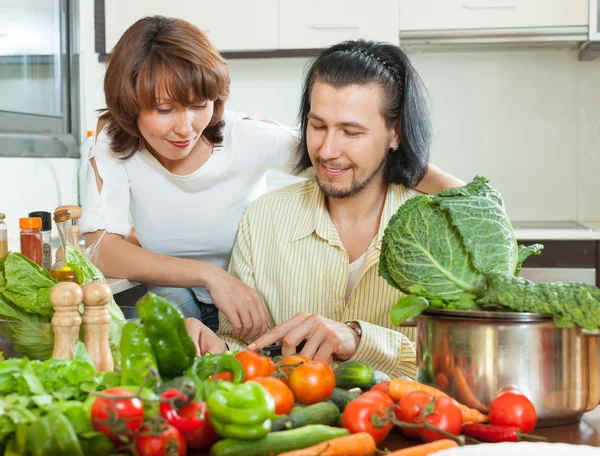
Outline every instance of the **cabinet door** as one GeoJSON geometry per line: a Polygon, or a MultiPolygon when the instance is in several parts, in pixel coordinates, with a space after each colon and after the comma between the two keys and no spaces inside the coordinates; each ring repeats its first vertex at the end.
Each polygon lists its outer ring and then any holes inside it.
{"type": "Polygon", "coordinates": [[[279,48],[284,49],[305,48],[309,49],[325,47],[345,40],[362,38],[397,43],[399,42],[398,15],[398,5],[397,0],[372,0],[368,2],[361,0],[279,0],[279,23],[280,27],[279,40],[279,48]]]}
{"type": "Polygon", "coordinates": [[[216,1],[200,0],[127,0],[125,9],[121,0],[106,0],[105,6],[106,26],[106,48],[109,53],[124,31],[137,20],[145,16],[158,15],[180,18],[191,22],[205,32],[215,47],[221,51],[275,49],[277,45],[277,0],[220,0],[216,1]]]}
{"type": "Polygon", "coordinates": [[[435,30],[509,28],[575,26],[588,26],[588,0],[426,0],[399,0],[400,18],[400,31],[419,30],[435,30]]]}
{"type": "Polygon", "coordinates": [[[600,41],[600,0],[590,0],[589,7],[589,37],[591,41],[600,41]]]}

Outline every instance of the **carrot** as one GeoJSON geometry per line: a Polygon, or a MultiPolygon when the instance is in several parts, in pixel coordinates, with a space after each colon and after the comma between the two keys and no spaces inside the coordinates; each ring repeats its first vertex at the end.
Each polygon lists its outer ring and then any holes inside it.
{"type": "Polygon", "coordinates": [[[399,379],[392,379],[388,387],[388,393],[394,401],[398,401],[407,394],[416,391],[423,391],[435,398],[448,396],[447,394],[433,387],[415,381],[397,378],[399,379]]]}
{"type": "Polygon", "coordinates": [[[489,421],[488,417],[479,411],[482,410],[487,412],[488,408],[477,399],[473,393],[466,380],[462,371],[459,367],[455,367],[452,373],[452,377],[454,384],[456,397],[460,403],[463,416],[463,422],[484,423],[489,421]]]}
{"type": "Polygon", "coordinates": [[[358,433],[336,438],[302,449],[282,453],[278,456],[364,456],[373,456],[376,452],[376,443],[373,437],[368,432],[360,432],[358,433]]]}
{"type": "Polygon", "coordinates": [[[426,456],[442,450],[453,448],[459,446],[456,442],[450,439],[441,439],[429,443],[418,445],[411,447],[395,451],[387,454],[386,456],[426,456]]]}
{"type": "MultiPolygon", "coordinates": [[[[394,401],[398,401],[406,395],[414,391],[423,391],[435,398],[448,396],[447,394],[433,387],[415,381],[403,379],[392,379],[388,387],[388,393],[394,401]]],[[[485,423],[489,421],[488,417],[480,412],[456,401],[461,410],[463,422],[481,423],[485,423]]],[[[458,366],[454,370],[458,370],[458,366]]]]}

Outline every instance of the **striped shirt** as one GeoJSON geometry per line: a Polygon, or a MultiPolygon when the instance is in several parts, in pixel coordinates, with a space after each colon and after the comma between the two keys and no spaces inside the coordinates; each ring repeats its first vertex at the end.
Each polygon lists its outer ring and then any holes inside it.
{"type": "MultiPolygon", "coordinates": [[[[395,377],[402,375],[415,377],[415,329],[391,325],[389,310],[402,294],[377,274],[382,238],[389,219],[405,201],[417,193],[401,186],[389,184],[378,232],[365,253],[363,263],[349,300],[345,299],[349,265],[348,256],[328,212],[323,194],[314,178],[265,194],[249,205],[242,218],[230,262],[229,271],[258,292],[269,313],[269,326],[273,327],[290,319],[300,312],[319,315],[338,322],[358,321],[362,331],[360,342],[351,359],[364,361],[374,368],[395,377]]],[[[242,349],[247,343],[233,336],[231,324],[220,311],[220,335],[233,350],[242,349]]]]}

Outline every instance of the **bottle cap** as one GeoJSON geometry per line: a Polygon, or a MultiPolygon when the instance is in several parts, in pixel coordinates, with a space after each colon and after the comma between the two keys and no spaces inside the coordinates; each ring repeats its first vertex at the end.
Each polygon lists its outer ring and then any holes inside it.
{"type": "Polygon", "coordinates": [[[71,213],[66,209],[59,209],[54,212],[54,219],[56,223],[58,223],[66,221],[71,219],[71,213]]]}
{"type": "Polygon", "coordinates": [[[37,229],[41,228],[42,224],[42,219],[38,217],[28,217],[24,218],[20,218],[19,221],[19,225],[21,229],[37,229]]]}
{"type": "Polygon", "coordinates": [[[29,213],[29,217],[38,217],[42,219],[42,231],[51,231],[52,229],[52,214],[48,212],[42,211],[34,211],[36,212],[31,212],[29,213]]]}
{"type": "Polygon", "coordinates": [[[89,137],[93,137],[94,133],[94,131],[93,130],[89,130],[88,129],[87,134],[88,139],[89,137]]]}
{"type": "Polygon", "coordinates": [[[5,215],[4,213],[0,213],[0,220],[4,220],[5,219],[5,215]]]}

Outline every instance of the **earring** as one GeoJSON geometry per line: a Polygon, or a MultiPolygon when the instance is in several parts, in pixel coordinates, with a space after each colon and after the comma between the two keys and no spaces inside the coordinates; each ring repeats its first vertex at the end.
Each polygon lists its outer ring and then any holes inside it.
{"type": "Polygon", "coordinates": [[[392,149],[394,152],[398,151],[399,147],[399,145],[394,145],[396,146],[392,147],[392,149]]]}

